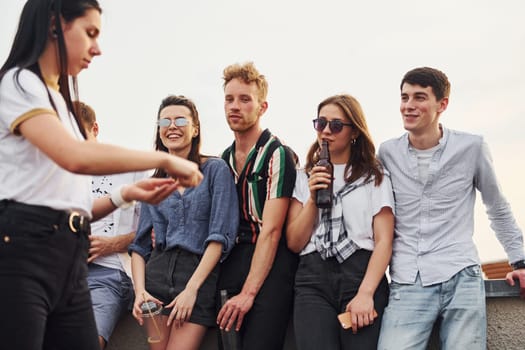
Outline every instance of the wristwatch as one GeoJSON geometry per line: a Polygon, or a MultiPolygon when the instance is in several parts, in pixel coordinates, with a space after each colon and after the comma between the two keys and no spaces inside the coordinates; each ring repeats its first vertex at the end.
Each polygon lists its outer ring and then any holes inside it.
{"type": "Polygon", "coordinates": [[[513,270],[521,269],[525,269],[525,260],[519,260],[511,264],[513,270]]]}

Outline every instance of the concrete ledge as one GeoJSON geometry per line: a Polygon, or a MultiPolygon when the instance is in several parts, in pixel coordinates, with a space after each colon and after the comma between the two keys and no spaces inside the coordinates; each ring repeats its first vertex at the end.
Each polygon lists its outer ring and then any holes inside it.
{"type": "Polygon", "coordinates": [[[486,295],[487,299],[491,298],[500,297],[520,297],[520,290],[519,283],[517,283],[512,287],[503,279],[495,279],[493,280],[485,280],[485,285],[486,295]]]}
{"type": "MultiPolygon", "coordinates": [[[[525,312],[525,301],[519,298],[519,286],[510,287],[504,280],[486,280],[485,284],[487,300],[487,350],[494,350],[508,349],[516,350],[525,348],[525,328],[523,324],[525,312]]],[[[107,346],[106,350],[147,350],[148,346],[144,330],[140,327],[129,313],[122,318],[107,346]]],[[[209,329],[200,350],[217,350],[217,334],[215,329],[209,329]]],[[[296,350],[295,340],[291,323],[288,328],[284,350],[296,350]]],[[[439,349],[438,333],[434,332],[428,347],[429,350],[435,350],[439,349]]]]}

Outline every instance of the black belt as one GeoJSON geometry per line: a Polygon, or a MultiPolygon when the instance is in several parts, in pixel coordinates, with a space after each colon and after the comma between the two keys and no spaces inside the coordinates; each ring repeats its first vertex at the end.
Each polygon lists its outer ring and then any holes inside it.
{"type": "Polygon", "coordinates": [[[90,223],[88,218],[75,211],[68,212],[54,209],[45,206],[31,205],[9,200],[0,200],[0,214],[4,213],[7,215],[13,214],[23,216],[29,216],[35,219],[39,219],[46,223],[54,225],[62,226],[66,225],[74,233],[83,233],[89,235],[90,233],[90,223]]]}
{"type": "Polygon", "coordinates": [[[250,232],[240,232],[239,234],[238,232],[235,242],[237,244],[255,244],[257,239],[257,236],[250,232]]]}

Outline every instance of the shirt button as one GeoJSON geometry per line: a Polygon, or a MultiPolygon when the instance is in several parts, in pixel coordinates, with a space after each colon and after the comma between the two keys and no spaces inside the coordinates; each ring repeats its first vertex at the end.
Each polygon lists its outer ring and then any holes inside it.
{"type": "Polygon", "coordinates": [[[3,241],[6,243],[10,243],[10,236],[6,235],[3,237],[3,241]]]}

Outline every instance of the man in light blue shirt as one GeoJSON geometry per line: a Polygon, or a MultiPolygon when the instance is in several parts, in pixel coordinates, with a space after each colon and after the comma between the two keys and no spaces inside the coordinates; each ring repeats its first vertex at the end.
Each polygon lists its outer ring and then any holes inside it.
{"type": "MultiPolygon", "coordinates": [[[[488,148],[482,137],[445,128],[439,122],[440,116],[447,108],[451,84],[445,74],[433,68],[424,67],[411,70],[402,78],[400,110],[406,134],[383,143],[379,150],[379,158],[390,172],[395,198],[396,224],[390,272],[392,281],[390,299],[384,315],[378,349],[426,349],[434,323],[439,320],[441,349],[486,349],[486,313],[484,284],[477,252],[473,239],[476,190],[480,192],[493,228],[515,270],[511,277],[525,279],[525,255],[523,247],[523,235],[499,186],[488,148]]],[[[521,283],[521,291],[525,293],[525,283],[521,283]]]]}

